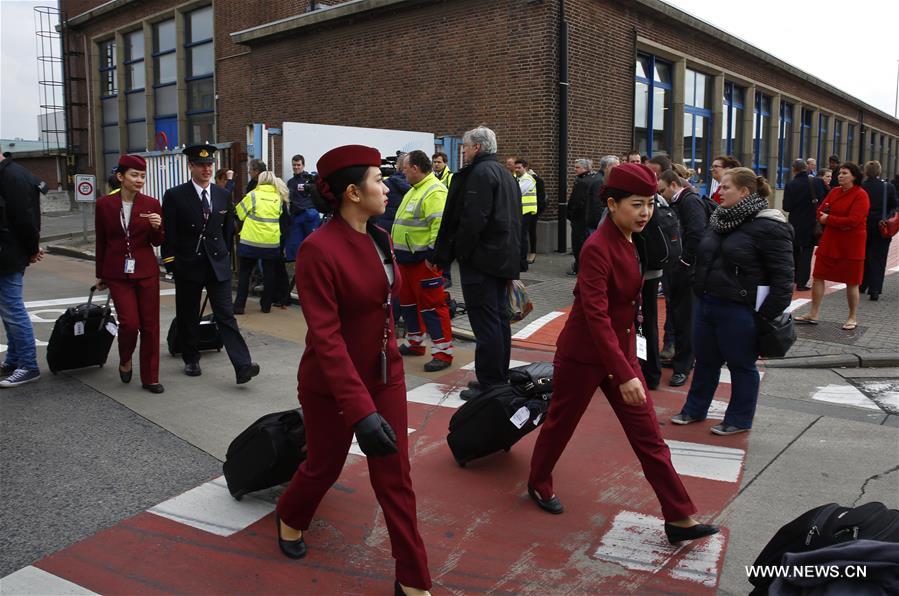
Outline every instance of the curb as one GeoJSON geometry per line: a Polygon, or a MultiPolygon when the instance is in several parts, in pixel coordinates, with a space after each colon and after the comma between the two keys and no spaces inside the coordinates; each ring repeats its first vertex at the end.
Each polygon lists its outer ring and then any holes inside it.
{"type": "Polygon", "coordinates": [[[454,338],[458,338],[464,340],[473,342],[476,341],[473,332],[455,327],[451,327],[452,334],[454,338]]]}
{"type": "Polygon", "coordinates": [[[769,368],[818,368],[822,369],[837,368],[866,368],[899,366],[899,353],[888,352],[883,353],[857,354],[839,354],[799,357],[768,360],[764,361],[764,367],[769,368]]]}
{"type": "Polygon", "coordinates": [[[66,256],[91,261],[95,261],[96,258],[94,253],[60,245],[48,245],[46,248],[46,252],[50,254],[66,256]]]}

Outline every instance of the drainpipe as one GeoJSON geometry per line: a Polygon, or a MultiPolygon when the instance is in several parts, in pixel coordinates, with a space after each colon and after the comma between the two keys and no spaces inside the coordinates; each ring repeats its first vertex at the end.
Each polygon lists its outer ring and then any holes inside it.
{"type": "Polygon", "coordinates": [[[569,80],[568,71],[568,26],[565,16],[565,0],[559,0],[559,22],[558,41],[559,63],[559,89],[558,154],[557,158],[558,168],[558,241],[557,252],[562,253],[567,252],[567,232],[566,215],[567,209],[568,143],[569,80]]]}

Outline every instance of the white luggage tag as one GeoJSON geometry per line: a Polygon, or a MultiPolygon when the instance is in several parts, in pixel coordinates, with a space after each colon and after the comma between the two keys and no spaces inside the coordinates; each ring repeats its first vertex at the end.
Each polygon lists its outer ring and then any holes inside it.
{"type": "Polygon", "coordinates": [[[529,419],[530,415],[530,412],[527,407],[523,406],[517,410],[509,420],[517,427],[515,428],[521,429],[529,419]]]}

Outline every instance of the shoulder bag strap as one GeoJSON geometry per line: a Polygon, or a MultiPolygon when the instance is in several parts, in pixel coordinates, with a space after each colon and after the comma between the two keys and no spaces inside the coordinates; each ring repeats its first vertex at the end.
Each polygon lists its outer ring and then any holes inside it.
{"type": "Polygon", "coordinates": [[[887,203],[887,181],[882,181],[883,185],[882,206],[882,220],[886,220],[887,216],[887,209],[886,211],[887,203]]]}

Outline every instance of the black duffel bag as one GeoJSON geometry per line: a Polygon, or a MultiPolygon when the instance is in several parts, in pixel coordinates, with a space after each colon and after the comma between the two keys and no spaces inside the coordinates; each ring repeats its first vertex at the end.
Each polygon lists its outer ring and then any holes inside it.
{"type": "MultiPolygon", "coordinates": [[[[198,328],[198,335],[197,350],[204,351],[212,350],[221,351],[223,346],[223,342],[213,313],[203,316],[208,302],[208,295],[206,295],[202,304],[198,328]]],[[[179,333],[178,326],[177,317],[172,319],[169,330],[167,334],[167,344],[169,353],[174,356],[182,353],[183,349],[179,333]]]]}
{"type": "Polygon", "coordinates": [[[760,357],[782,357],[786,355],[797,339],[797,335],[793,319],[790,313],[783,313],[777,317],[770,320],[756,315],[757,343],[757,350],[760,357]]]}

